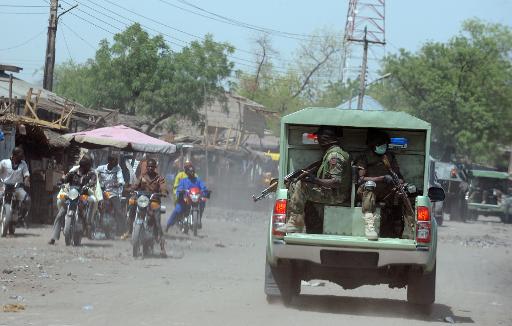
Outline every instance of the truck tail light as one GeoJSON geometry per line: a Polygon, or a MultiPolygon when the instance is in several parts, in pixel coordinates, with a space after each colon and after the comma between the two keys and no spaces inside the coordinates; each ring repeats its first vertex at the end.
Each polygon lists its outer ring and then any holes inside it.
{"type": "Polygon", "coordinates": [[[429,207],[423,206],[417,206],[417,216],[416,239],[417,243],[430,243],[431,239],[431,220],[430,211],[429,207]]]}
{"type": "Polygon", "coordinates": [[[273,211],[272,220],[272,235],[275,236],[280,237],[284,237],[285,233],[277,230],[280,229],[278,228],[284,227],[286,223],[286,219],[287,201],[286,199],[278,199],[275,203],[273,211]]]}

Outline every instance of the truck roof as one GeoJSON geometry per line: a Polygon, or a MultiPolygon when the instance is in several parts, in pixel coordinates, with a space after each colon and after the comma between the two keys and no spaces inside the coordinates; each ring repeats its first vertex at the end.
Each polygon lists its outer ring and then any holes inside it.
{"type": "Polygon", "coordinates": [[[352,110],[343,110],[336,108],[328,108],[312,107],[303,109],[285,116],[281,119],[283,124],[323,125],[330,125],[352,127],[392,129],[427,130],[431,130],[431,124],[404,112],[390,111],[374,111],[352,110]]]}

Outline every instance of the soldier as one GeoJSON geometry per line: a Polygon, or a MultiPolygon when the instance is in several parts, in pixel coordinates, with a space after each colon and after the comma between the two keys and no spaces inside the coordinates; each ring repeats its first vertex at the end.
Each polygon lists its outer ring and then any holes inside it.
{"type": "Polygon", "coordinates": [[[316,134],[318,139],[319,144],[325,152],[323,156],[322,162],[316,174],[308,173],[306,177],[298,180],[290,185],[289,194],[288,223],[279,231],[289,233],[293,233],[302,232],[305,224],[304,215],[304,210],[306,201],[331,205],[344,203],[350,196],[349,192],[351,183],[351,171],[349,158],[349,154],[342,149],[339,144],[339,138],[342,134],[336,127],[326,126],[321,126],[316,134]]]}
{"type": "MultiPolygon", "coordinates": [[[[362,206],[363,218],[365,222],[365,235],[370,240],[378,240],[378,235],[375,229],[375,221],[376,201],[383,201],[392,191],[393,187],[393,179],[390,173],[390,168],[397,174],[401,183],[403,180],[397,161],[394,155],[387,151],[390,140],[388,134],[380,130],[369,129],[367,135],[367,142],[368,150],[363,154],[356,158],[355,163],[359,170],[359,178],[358,182],[359,186],[357,193],[362,200],[362,206]]],[[[413,239],[414,219],[406,212],[403,234],[404,238],[413,239]]]]}

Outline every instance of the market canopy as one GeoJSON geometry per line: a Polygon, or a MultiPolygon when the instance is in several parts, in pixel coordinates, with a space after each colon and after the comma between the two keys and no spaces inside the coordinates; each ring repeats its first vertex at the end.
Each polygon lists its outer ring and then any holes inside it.
{"type": "Polygon", "coordinates": [[[153,153],[172,154],[177,150],[175,145],[150,136],[130,128],[123,125],[119,125],[117,126],[100,128],[88,131],[66,134],[62,136],[69,140],[77,143],[86,148],[112,147],[127,151],[131,151],[153,153]]]}

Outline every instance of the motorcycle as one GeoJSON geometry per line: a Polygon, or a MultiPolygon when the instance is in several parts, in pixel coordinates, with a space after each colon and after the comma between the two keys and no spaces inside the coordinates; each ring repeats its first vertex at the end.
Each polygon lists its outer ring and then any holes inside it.
{"type": "Polygon", "coordinates": [[[14,236],[16,225],[20,217],[20,210],[21,202],[16,199],[15,193],[16,189],[23,187],[23,183],[17,183],[15,184],[4,184],[4,188],[3,195],[1,199],[0,216],[0,233],[1,237],[6,237],[8,233],[14,236]]]}
{"type": "Polygon", "coordinates": [[[86,216],[87,216],[89,208],[88,197],[89,197],[88,188],[86,187],[81,188],[76,186],[71,186],[67,192],[67,193],[62,192],[59,196],[59,198],[66,201],[66,206],[67,206],[63,233],[64,233],[66,247],[70,245],[76,246],[80,246],[82,238],[84,233],[86,216]]]}
{"type": "Polygon", "coordinates": [[[164,194],[139,191],[135,191],[129,201],[129,206],[136,206],[136,215],[133,223],[132,242],[132,249],[133,257],[138,257],[142,248],[142,257],[153,255],[155,242],[158,235],[158,231],[156,223],[160,223],[160,217],[162,213],[165,213],[166,207],[161,204],[161,198],[164,194]]]}
{"type": "Polygon", "coordinates": [[[97,236],[97,232],[100,228],[104,233],[106,239],[113,239],[115,232],[116,228],[116,224],[114,206],[111,201],[116,195],[109,191],[103,190],[102,192],[103,196],[103,200],[100,201],[98,205],[98,211],[94,218],[92,222],[91,229],[91,235],[93,239],[97,236]]]}
{"type": "Polygon", "coordinates": [[[184,202],[187,208],[183,218],[178,221],[178,225],[179,225],[183,233],[187,234],[191,228],[195,237],[198,233],[198,229],[202,228],[202,211],[201,207],[207,200],[210,196],[210,192],[208,191],[203,195],[199,187],[193,187],[188,190],[181,193],[184,202]]]}

